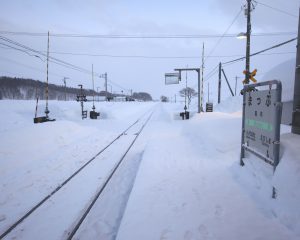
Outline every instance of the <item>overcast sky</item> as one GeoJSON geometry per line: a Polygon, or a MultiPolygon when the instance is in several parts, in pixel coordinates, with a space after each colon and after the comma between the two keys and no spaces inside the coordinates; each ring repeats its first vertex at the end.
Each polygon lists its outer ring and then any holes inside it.
{"type": "MultiPolygon", "coordinates": [[[[34,49],[45,52],[47,48],[47,36],[40,36],[8,34],[4,32],[46,33],[50,31],[50,55],[57,58],[90,71],[93,63],[95,74],[95,88],[104,90],[104,80],[96,75],[107,72],[110,85],[107,90],[115,92],[127,91],[131,89],[135,92],[143,91],[148,92],[157,100],[162,94],[172,98],[186,84],[164,86],[164,73],[172,72],[174,68],[201,66],[202,43],[205,43],[204,95],[207,100],[207,84],[210,84],[211,99],[216,102],[218,74],[208,74],[215,68],[219,62],[225,62],[245,55],[245,40],[239,40],[234,37],[194,38],[190,39],[184,38],[110,38],[88,37],[58,37],[51,34],[110,35],[156,36],[185,35],[221,35],[229,28],[227,34],[235,35],[246,30],[246,19],[242,10],[246,0],[215,0],[205,1],[188,0],[182,1],[172,0],[153,0],[149,1],[127,0],[112,0],[108,1],[98,0],[12,0],[1,2],[0,15],[0,36],[5,37],[34,49]],[[162,57],[181,57],[179,58],[160,58],[162,57]]],[[[299,7],[299,0],[259,0],[252,12],[252,25],[251,52],[255,52],[290,39],[297,36],[299,7]],[[266,35],[269,33],[286,33],[274,36],[266,35]],[[264,36],[254,36],[259,34],[264,36]]],[[[0,75],[30,78],[44,81],[46,77],[46,64],[45,59],[40,59],[20,51],[10,49],[3,45],[8,43],[0,39],[0,75]]],[[[257,79],[274,66],[296,56],[296,41],[270,51],[263,55],[251,58],[251,70],[258,68],[257,79]]],[[[68,77],[67,85],[74,87],[81,83],[87,88],[92,88],[92,75],[49,63],[49,83],[62,84],[63,77],[68,77]]],[[[234,86],[236,76],[240,77],[239,82],[240,87],[246,62],[243,61],[223,67],[230,82],[234,86]]],[[[189,72],[188,77],[188,86],[197,88],[197,77],[196,72],[189,72]]],[[[224,79],[222,85],[222,99],[230,95],[224,79]]]]}

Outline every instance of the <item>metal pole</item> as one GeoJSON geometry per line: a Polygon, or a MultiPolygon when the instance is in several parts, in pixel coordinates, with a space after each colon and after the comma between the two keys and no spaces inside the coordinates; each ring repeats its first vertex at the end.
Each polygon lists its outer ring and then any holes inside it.
{"type": "Polygon", "coordinates": [[[201,107],[200,96],[201,98],[200,93],[200,69],[199,69],[197,70],[196,70],[198,74],[198,113],[202,112],[201,111],[201,109],[202,105],[201,107]]]}
{"type": "Polygon", "coordinates": [[[187,106],[187,70],[186,73],[186,80],[185,93],[185,108],[184,106],[185,112],[187,108],[186,104],[187,106]]]}
{"type": "Polygon", "coordinates": [[[299,41],[300,35],[300,7],[299,9],[299,14],[298,33],[297,48],[296,67],[295,73],[294,92],[293,107],[292,126],[292,133],[296,134],[300,134],[300,117],[299,119],[300,111],[300,44],[300,39],[299,41]]]}
{"type": "Polygon", "coordinates": [[[203,86],[204,78],[203,80],[204,74],[203,75],[204,67],[204,42],[203,42],[202,57],[202,61],[201,76],[201,96],[200,107],[202,112],[203,110],[203,93],[204,91],[203,86]]]}
{"type": "Polygon", "coordinates": [[[246,59],[245,80],[245,84],[249,84],[250,72],[250,44],[251,26],[251,0],[247,0],[247,35],[246,52],[246,59]]]}
{"type": "Polygon", "coordinates": [[[92,79],[93,93],[93,108],[92,106],[93,111],[95,111],[94,98],[94,91],[95,93],[94,88],[94,80],[93,67],[93,63],[92,65],[92,79]]]}
{"type": "MultiPolygon", "coordinates": [[[[242,129],[241,140],[241,144],[240,161],[240,165],[243,166],[244,166],[243,158],[245,157],[245,151],[243,147],[244,142],[245,126],[245,114],[246,98],[246,94],[244,91],[243,95],[243,102],[242,119],[242,129]]],[[[243,92],[244,90],[244,89],[242,90],[243,92]]]]}
{"type": "Polygon", "coordinates": [[[238,77],[236,75],[235,82],[235,96],[236,96],[237,82],[238,77]]]}
{"type": "Polygon", "coordinates": [[[208,83],[208,104],[209,102],[209,81],[208,83]]]}
{"type": "Polygon", "coordinates": [[[63,78],[64,86],[65,100],[66,102],[66,79],[69,79],[66,77],[63,78]]]}
{"type": "Polygon", "coordinates": [[[232,95],[233,97],[234,95],[230,85],[224,70],[222,68],[222,72],[223,74],[227,84],[232,95]]]}
{"type": "Polygon", "coordinates": [[[218,104],[220,104],[221,100],[221,73],[222,65],[220,61],[219,66],[219,74],[218,89],[218,104]]]}
{"type": "Polygon", "coordinates": [[[107,86],[107,73],[105,73],[105,87],[106,97],[106,101],[108,101],[108,97],[107,86]]]}
{"type": "Polygon", "coordinates": [[[46,118],[48,118],[48,115],[50,112],[48,108],[48,94],[49,90],[48,85],[48,77],[49,61],[49,30],[48,32],[48,37],[47,52],[47,70],[46,85],[46,106],[45,110],[46,118]]]}

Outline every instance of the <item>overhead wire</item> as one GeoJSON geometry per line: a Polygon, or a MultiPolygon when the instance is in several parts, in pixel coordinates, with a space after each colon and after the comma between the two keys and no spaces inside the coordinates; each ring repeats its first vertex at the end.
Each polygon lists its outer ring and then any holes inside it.
{"type": "Polygon", "coordinates": [[[282,13],[292,17],[298,18],[299,17],[295,15],[281,9],[279,9],[275,7],[268,5],[259,1],[253,0],[253,2],[254,2],[261,5],[269,8],[282,13]]]}
{"type": "MultiPolygon", "coordinates": [[[[66,55],[79,56],[101,57],[114,58],[134,58],[153,59],[201,59],[201,56],[161,56],[141,55],[124,55],[104,54],[98,54],[84,53],[64,52],[50,52],[50,54],[66,55]]],[[[240,57],[244,55],[212,55],[214,56],[209,56],[209,58],[223,58],[236,57],[240,57]]],[[[281,54],[292,53],[290,52],[283,52],[279,53],[273,53],[276,54],[281,54]]]]}
{"type": "MultiPolygon", "coordinates": [[[[48,56],[46,54],[42,52],[31,48],[19,43],[7,38],[0,36],[0,39],[9,43],[17,46],[21,48],[17,48],[8,44],[2,43],[2,45],[4,45],[9,48],[23,52],[31,56],[40,57],[39,55],[40,55],[44,57],[48,56]],[[32,55],[27,51],[30,51],[35,53],[38,55],[32,54],[32,55]],[[23,48],[25,49],[20,49],[23,48]]],[[[60,65],[64,67],[78,71],[89,74],[92,74],[92,72],[83,68],[77,66],[53,57],[49,56],[49,62],[56,63],[54,64],[60,65]]],[[[129,90],[112,81],[108,81],[111,83],[120,88],[124,90],[129,90]]],[[[99,74],[95,73],[98,75],[101,75],[99,74]]]]}
{"type": "MultiPolygon", "coordinates": [[[[74,65],[61,60],[53,57],[49,56],[49,61],[50,61],[54,63],[62,66],[67,67],[71,69],[80,71],[86,73],[91,74],[91,71],[85,69],[74,65]]],[[[4,41],[9,42],[9,43],[25,49],[28,51],[34,52],[34,53],[43,56],[41,57],[47,58],[47,56],[46,54],[42,52],[31,48],[17,42],[12,40],[5,37],[0,36],[0,40],[1,39],[4,41]]],[[[27,53],[28,55],[28,52],[27,53]]]]}
{"type": "MultiPolygon", "coordinates": [[[[156,34],[146,34],[142,35],[136,34],[129,35],[115,34],[116,35],[110,34],[82,34],[60,33],[51,33],[51,37],[72,38],[100,38],[107,39],[105,38],[112,39],[191,39],[196,38],[194,39],[205,38],[235,38],[237,34],[227,34],[228,30],[221,34],[166,34],[162,35],[156,34]]],[[[5,35],[25,36],[38,37],[43,37],[47,36],[47,33],[24,32],[4,31],[0,31],[0,34],[5,35]]],[[[252,33],[252,36],[260,37],[290,35],[296,34],[296,32],[271,32],[269,33],[252,33]]],[[[231,25],[233,24],[236,19],[235,18],[231,25]]],[[[240,10],[238,14],[239,15],[242,10],[240,10]]]]}
{"type": "MultiPolygon", "coordinates": [[[[250,54],[250,57],[253,56],[257,55],[270,50],[276,48],[277,48],[284,45],[296,40],[297,38],[297,37],[275,45],[260,51],[256,52],[252,54],[250,54]]],[[[247,57],[245,56],[240,58],[239,58],[229,61],[222,63],[222,65],[226,65],[227,64],[232,63],[243,60],[247,57]]]]}
{"type": "MultiPolygon", "coordinates": [[[[0,55],[0,59],[2,59],[6,61],[11,62],[18,65],[22,66],[29,69],[33,69],[32,70],[44,73],[45,71],[41,69],[31,66],[27,65],[28,64],[21,63],[17,61],[1,56],[0,55]]],[[[53,75],[55,75],[61,77],[66,77],[53,72],[52,72],[48,74],[53,75]]]]}
{"type": "Polygon", "coordinates": [[[241,8],[232,21],[229,26],[228,26],[223,34],[218,40],[212,49],[204,60],[204,63],[205,61],[215,50],[220,43],[231,27],[238,18],[240,15],[242,11],[242,8],[241,8]]]}

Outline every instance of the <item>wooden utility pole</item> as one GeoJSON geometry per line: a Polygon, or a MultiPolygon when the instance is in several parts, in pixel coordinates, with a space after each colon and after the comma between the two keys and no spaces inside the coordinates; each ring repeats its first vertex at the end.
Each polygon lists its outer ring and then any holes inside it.
{"type": "Polygon", "coordinates": [[[219,66],[219,74],[218,89],[218,104],[220,104],[221,100],[221,75],[222,65],[220,61],[219,66]]]}
{"type": "Polygon", "coordinates": [[[293,106],[292,125],[292,133],[296,134],[300,134],[300,44],[300,7],[299,9],[299,16],[298,31],[297,48],[296,65],[295,74],[294,93],[293,106]]]}
{"type": "Polygon", "coordinates": [[[247,35],[246,52],[246,59],[245,80],[245,84],[249,84],[250,74],[250,45],[251,27],[251,1],[253,0],[247,0],[247,10],[246,8],[247,16],[247,30],[246,37],[247,35]]]}

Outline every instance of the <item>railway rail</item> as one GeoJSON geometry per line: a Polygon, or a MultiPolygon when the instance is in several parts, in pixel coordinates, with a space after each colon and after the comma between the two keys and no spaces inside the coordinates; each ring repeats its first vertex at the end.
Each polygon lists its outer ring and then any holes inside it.
{"type": "Polygon", "coordinates": [[[133,138],[128,141],[124,141],[128,144],[118,161],[116,161],[108,171],[109,172],[92,198],[89,203],[86,203],[84,209],[80,209],[81,216],[79,218],[77,214],[78,221],[70,228],[72,229],[67,229],[68,233],[67,240],[72,239],[75,234],[80,227],[80,226],[91,210],[96,201],[100,198],[103,191],[114,175],[124,159],[149,121],[154,111],[155,110],[148,110],[133,123],[129,126],[110,142],[78,169],[73,173],[65,180],[55,189],[37,203],[21,217],[17,220],[8,228],[0,235],[0,239],[4,239],[9,236],[23,223],[30,219],[35,212],[44,205],[48,202],[63,188],[67,188],[70,183],[78,176],[84,171],[88,171],[88,167],[92,165],[97,159],[101,161],[100,157],[106,152],[110,149],[117,144],[125,145],[121,140],[123,136],[127,136],[129,131],[133,131],[133,138]]]}

